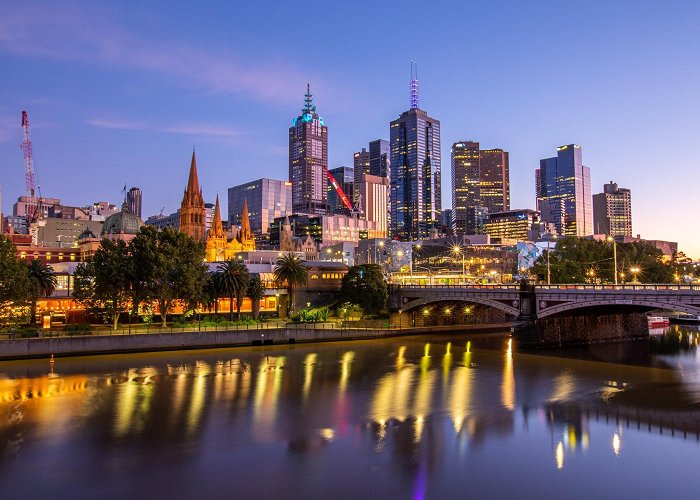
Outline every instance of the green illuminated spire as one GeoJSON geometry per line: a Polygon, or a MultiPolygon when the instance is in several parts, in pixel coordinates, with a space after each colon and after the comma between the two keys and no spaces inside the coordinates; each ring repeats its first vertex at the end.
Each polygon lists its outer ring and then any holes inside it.
{"type": "Polygon", "coordinates": [[[305,103],[304,107],[302,111],[303,114],[310,113],[314,113],[316,112],[316,108],[313,104],[312,94],[310,92],[310,85],[311,84],[307,83],[307,92],[306,92],[304,101],[305,103]]]}

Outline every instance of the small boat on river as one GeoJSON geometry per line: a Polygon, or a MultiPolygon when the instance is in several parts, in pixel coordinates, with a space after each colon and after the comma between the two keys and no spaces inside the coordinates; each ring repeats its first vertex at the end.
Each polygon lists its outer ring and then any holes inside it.
{"type": "Polygon", "coordinates": [[[672,316],[670,319],[671,322],[679,324],[696,324],[700,325],[700,315],[684,314],[676,316],[672,316]]]}
{"type": "Polygon", "coordinates": [[[669,325],[669,318],[658,316],[648,316],[648,324],[649,328],[663,328],[669,325]]]}

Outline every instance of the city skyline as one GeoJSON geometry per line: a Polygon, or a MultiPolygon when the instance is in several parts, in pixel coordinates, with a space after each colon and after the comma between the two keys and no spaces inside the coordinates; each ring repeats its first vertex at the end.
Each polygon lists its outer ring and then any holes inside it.
{"type": "MultiPolygon", "coordinates": [[[[691,146],[700,129],[695,113],[700,97],[693,84],[698,70],[678,61],[691,60],[699,41],[690,21],[699,8],[689,2],[674,2],[660,14],[651,3],[638,3],[634,7],[609,5],[601,17],[598,3],[560,7],[552,2],[537,2],[530,13],[516,4],[476,5],[475,15],[483,15],[483,24],[472,37],[455,33],[453,7],[437,6],[420,13],[425,24],[436,29],[436,39],[422,47],[404,47],[374,33],[380,20],[390,27],[405,22],[410,7],[390,20],[389,7],[381,7],[374,19],[361,28],[364,42],[349,47],[342,28],[362,14],[363,3],[310,12],[324,46],[308,48],[318,63],[307,68],[300,41],[290,40],[282,28],[295,16],[293,7],[281,5],[269,19],[251,9],[235,12],[213,3],[177,8],[170,14],[150,6],[132,14],[126,5],[95,8],[86,3],[69,3],[60,7],[12,6],[0,23],[0,53],[7,78],[0,85],[4,98],[0,105],[0,159],[4,214],[24,191],[20,122],[21,110],[29,111],[42,194],[80,205],[104,199],[119,204],[124,183],[142,188],[144,218],[161,210],[176,211],[186,181],[191,145],[196,144],[200,178],[206,202],[213,202],[218,191],[224,201],[227,188],[263,177],[286,179],[289,119],[297,114],[307,81],[329,127],[329,168],[350,164],[352,154],[376,138],[389,139],[389,122],[409,106],[408,60],[420,61],[421,107],[441,121],[442,154],[446,159],[452,142],[465,139],[510,151],[511,208],[535,208],[533,174],[538,162],[559,145],[574,143],[584,146],[594,194],[611,178],[634,191],[634,233],[646,238],[679,241],[679,248],[695,258],[700,256],[700,238],[686,227],[680,215],[691,210],[698,174],[691,146]],[[500,59],[492,68],[482,64],[482,79],[471,79],[456,66],[446,64],[454,50],[468,45],[486,61],[500,59]],[[479,33],[495,26],[515,32],[497,42],[479,40],[479,33]],[[576,37],[593,29],[598,35],[584,44],[576,37]],[[579,23],[565,27],[556,22],[573,15],[579,23]],[[552,29],[547,36],[536,34],[544,25],[552,29]],[[197,37],[183,36],[190,23],[197,37]],[[655,175],[661,164],[668,175],[655,175]],[[210,20],[216,8],[221,19],[210,20]],[[565,57],[576,58],[568,68],[565,57]]],[[[443,175],[443,208],[450,207],[450,179],[443,175]]]]}

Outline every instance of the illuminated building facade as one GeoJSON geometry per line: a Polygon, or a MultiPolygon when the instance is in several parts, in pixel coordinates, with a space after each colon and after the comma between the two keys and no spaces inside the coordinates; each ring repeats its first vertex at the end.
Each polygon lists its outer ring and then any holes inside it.
{"type": "Polygon", "coordinates": [[[366,220],[372,222],[377,223],[378,229],[386,234],[388,226],[387,215],[388,217],[387,207],[388,199],[387,195],[388,187],[388,179],[384,177],[369,175],[363,175],[359,186],[360,188],[362,217],[366,220]]]}
{"type": "Polygon", "coordinates": [[[530,236],[533,225],[540,221],[538,212],[528,209],[521,210],[513,210],[489,213],[483,230],[494,239],[501,241],[506,240],[526,241],[531,239],[530,236]]]}
{"type": "Polygon", "coordinates": [[[328,130],[324,123],[323,118],[318,115],[312,99],[309,86],[307,86],[304,107],[300,116],[294,118],[292,126],[289,130],[289,179],[292,184],[292,211],[296,213],[319,214],[326,214],[328,210],[327,195],[328,180],[324,170],[328,164],[328,130]]]}
{"type": "Polygon", "coordinates": [[[206,261],[211,262],[219,262],[233,259],[239,251],[255,251],[255,240],[252,232],[247,214],[248,210],[247,200],[244,199],[242,213],[240,230],[229,240],[223,226],[220,214],[219,200],[217,195],[212,224],[207,234],[206,245],[205,249],[206,261]]]}
{"type": "Polygon", "coordinates": [[[557,147],[557,156],[540,160],[540,169],[536,169],[536,187],[537,207],[540,212],[543,221],[554,224],[558,234],[570,236],[584,236],[593,234],[592,200],[590,178],[590,169],[582,165],[582,151],[579,145],[572,144],[557,147]]]}
{"type": "Polygon", "coordinates": [[[354,187],[353,191],[354,195],[351,196],[346,192],[347,197],[352,200],[353,204],[357,204],[359,195],[360,185],[362,181],[362,176],[366,174],[370,174],[370,153],[364,148],[359,152],[355,152],[353,156],[353,173],[354,177],[353,183],[354,187]]]}
{"type": "Polygon", "coordinates": [[[458,235],[465,234],[477,234],[476,207],[480,207],[480,161],[479,142],[463,141],[453,144],[451,151],[452,197],[453,216],[452,221],[454,233],[458,235]]]}
{"type": "Polygon", "coordinates": [[[487,208],[488,212],[497,212],[510,210],[509,160],[509,153],[501,149],[489,149],[479,151],[480,162],[479,165],[480,175],[479,179],[480,205],[487,208]]]}
{"type": "Polygon", "coordinates": [[[257,180],[228,188],[228,220],[231,225],[242,225],[243,209],[244,200],[248,200],[250,228],[254,234],[266,234],[269,230],[270,223],[276,218],[292,213],[292,184],[288,181],[263,178],[257,180]]]}
{"type": "Polygon", "coordinates": [[[441,228],[441,163],[440,140],[440,122],[417,107],[417,96],[415,105],[390,124],[391,169],[390,176],[390,235],[404,241],[427,238],[434,228],[441,228]]]}
{"type": "Polygon", "coordinates": [[[606,234],[612,236],[623,236],[632,237],[631,191],[629,189],[621,188],[615,183],[611,182],[604,185],[604,192],[593,195],[593,208],[594,230],[596,234],[606,234]]]}
{"type": "MultiPolygon", "coordinates": [[[[355,190],[354,167],[342,166],[330,170],[331,173],[345,193],[349,200],[354,203],[355,190]]],[[[337,193],[331,184],[329,182],[328,189],[328,197],[329,213],[334,214],[334,213],[347,214],[348,210],[343,204],[337,193]]]]}
{"type": "Polygon", "coordinates": [[[204,241],[206,229],[206,209],[201,190],[198,181],[198,177],[195,153],[193,150],[187,187],[184,193],[180,210],[179,231],[197,240],[204,241]]]}

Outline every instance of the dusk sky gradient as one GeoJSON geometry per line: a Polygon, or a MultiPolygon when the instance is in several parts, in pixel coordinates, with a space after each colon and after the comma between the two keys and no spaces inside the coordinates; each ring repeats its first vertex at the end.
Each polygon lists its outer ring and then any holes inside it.
{"type": "Polygon", "coordinates": [[[632,190],[633,232],[645,238],[676,241],[689,256],[700,259],[700,213],[698,209],[700,116],[700,3],[689,1],[626,1],[294,2],[140,2],[23,2],[0,0],[0,181],[4,214],[25,190],[20,127],[22,109],[29,112],[41,192],[74,206],[105,200],[120,204],[123,184],[143,189],[145,216],[178,209],[187,180],[192,145],[196,146],[200,179],[206,201],[213,202],[218,191],[226,214],[226,188],[262,177],[285,179],[288,174],[288,128],[301,109],[306,83],[310,82],[315,103],[329,128],[329,168],[352,164],[352,154],[373,139],[389,137],[389,122],[409,107],[409,61],[419,61],[420,107],[441,121],[443,208],[451,205],[449,150],[455,140],[478,140],[484,149],[499,147],[510,151],[512,208],[534,208],[534,172],[541,158],[554,156],[558,145],[574,143],[582,145],[584,164],[590,167],[594,194],[610,179],[632,190]]]}

